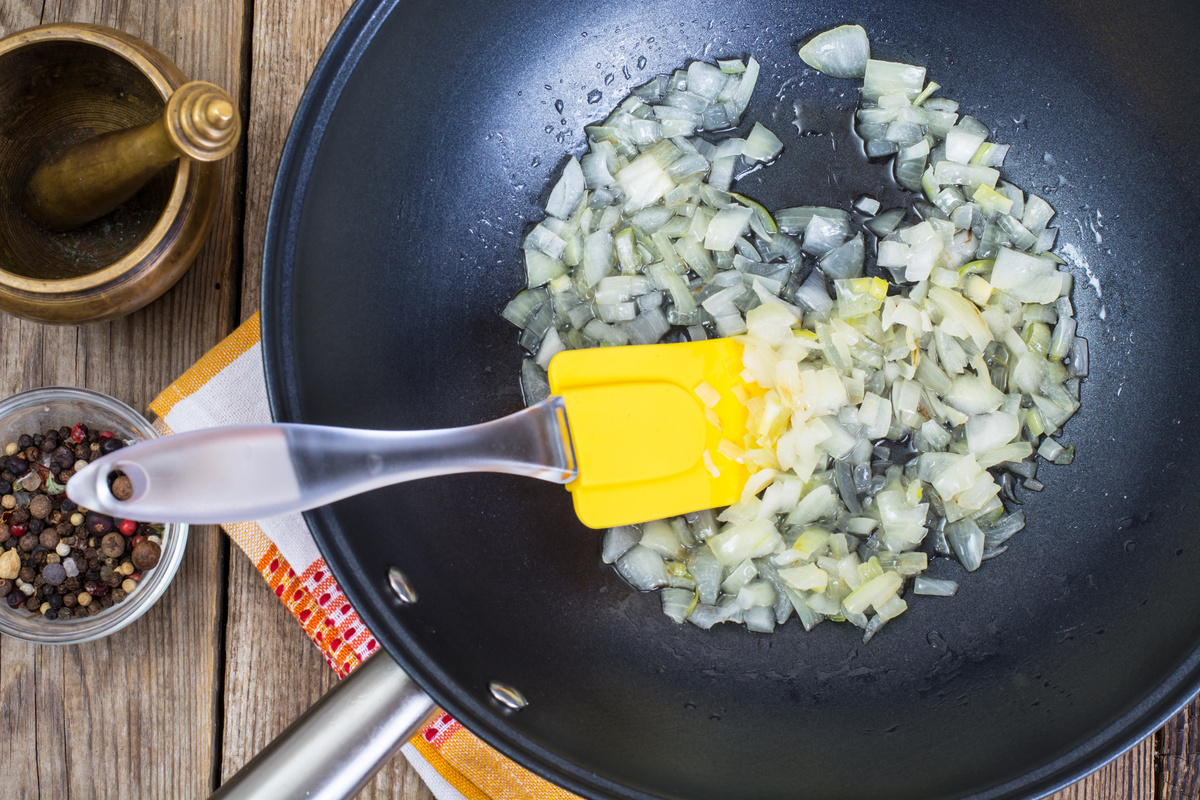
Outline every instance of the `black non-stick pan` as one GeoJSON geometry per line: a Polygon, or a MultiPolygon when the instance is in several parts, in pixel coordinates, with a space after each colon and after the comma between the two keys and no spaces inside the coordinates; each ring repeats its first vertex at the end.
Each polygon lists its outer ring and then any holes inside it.
{"type": "Polygon", "coordinates": [[[797,40],[843,21],[865,25],[876,57],[924,65],[943,90],[1012,145],[1005,175],[1058,208],[1059,243],[1075,246],[1073,299],[1092,357],[1081,410],[1064,430],[1077,455],[1073,466],[1042,469],[1045,491],[1022,495],[1030,523],[1005,554],[969,576],[947,559],[933,573],[962,580],[955,598],[920,598],[866,646],[857,628],[827,623],[807,633],[794,620],[768,638],[728,625],[705,631],[664,618],[657,596],[635,593],[599,561],[599,534],[579,525],[563,489],[518,478],[484,475],[432,479],[375,492],[308,514],[308,522],[340,583],[389,654],[443,707],[501,752],[585,797],[721,799],[740,798],[1023,798],[1043,795],[1086,774],[1154,730],[1200,687],[1200,491],[1197,190],[1200,180],[1200,8],[1193,0],[1054,2],[625,2],[361,0],[330,44],[298,112],[278,174],[264,258],[263,347],[273,410],[278,420],[380,428],[442,427],[484,421],[520,408],[516,332],[498,313],[524,281],[518,247],[564,157],[584,151],[584,125],[605,115],[633,87],[692,59],[755,55],[764,70],[742,128],[762,120],[785,142],[781,161],[742,180],[736,189],[768,205],[847,204],[857,195],[890,192],[886,168],[866,165],[850,129],[857,87],[809,71],[796,56],[797,40]],[[389,566],[401,569],[420,599],[405,606],[387,586],[389,566]],[[493,680],[518,689],[529,703],[511,712],[488,692],[493,680]]]}

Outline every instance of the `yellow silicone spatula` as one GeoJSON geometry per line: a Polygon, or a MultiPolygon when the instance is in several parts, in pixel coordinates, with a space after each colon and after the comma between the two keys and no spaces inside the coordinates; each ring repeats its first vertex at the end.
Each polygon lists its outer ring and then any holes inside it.
{"type": "Polygon", "coordinates": [[[552,359],[549,370],[550,391],[563,399],[578,464],[578,477],[568,484],[579,519],[594,529],[641,522],[734,503],[738,500],[749,475],[748,468],[718,452],[722,437],[741,447],[746,432],[747,408],[733,390],[740,386],[744,398],[750,393],[740,375],[742,368],[742,346],[729,338],[695,342],[564,351],[552,359]]]}
{"type": "Polygon", "coordinates": [[[728,504],[738,500],[749,475],[747,468],[720,452],[722,438],[740,446],[745,437],[748,412],[743,400],[757,392],[742,381],[742,346],[729,338],[689,343],[601,348],[559,353],[550,364],[551,397],[524,410],[490,422],[459,428],[416,431],[378,431],[298,424],[251,425],[204,429],[134,444],[95,461],[71,477],[66,490],[73,501],[85,508],[126,518],[203,524],[242,521],[310,509],[376,488],[415,479],[465,472],[506,472],[566,484],[581,522],[595,529],[642,522],[728,504]],[[133,486],[132,496],[118,500],[109,489],[113,471],[126,473],[133,486]]]}

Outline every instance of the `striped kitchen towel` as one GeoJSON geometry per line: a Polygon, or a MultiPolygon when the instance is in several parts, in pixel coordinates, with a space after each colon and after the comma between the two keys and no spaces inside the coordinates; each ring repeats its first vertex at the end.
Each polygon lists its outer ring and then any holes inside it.
{"type": "MultiPolygon", "coordinates": [[[[249,558],[340,677],[344,677],[379,649],[378,642],[359,618],[331,575],[301,515],[289,515],[251,522],[229,524],[222,526],[249,558]]],[[[257,312],[158,396],[149,407],[157,416],[155,425],[163,435],[217,426],[271,422],[261,352],[259,319],[257,312]]],[[[441,713],[403,747],[403,752],[439,800],[567,800],[576,797],[513,763],[470,733],[449,715],[441,713]]]]}

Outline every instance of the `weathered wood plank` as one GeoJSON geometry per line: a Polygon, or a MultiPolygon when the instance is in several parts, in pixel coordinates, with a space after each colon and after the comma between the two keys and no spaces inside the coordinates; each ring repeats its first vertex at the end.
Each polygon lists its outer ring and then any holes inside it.
{"type": "Polygon", "coordinates": [[[36,25],[41,21],[45,0],[8,0],[0,5],[0,36],[36,25]]]}
{"type": "Polygon", "coordinates": [[[1181,712],[1166,723],[1160,731],[1158,756],[1159,772],[1157,779],[1158,792],[1156,796],[1157,800],[1193,800],[1200,796],[1200,698],[1195,698],[1181,712]]]}
{"type": "MultiPolygon", "coordinates": [[[[140,621],[106,640],[76,647],[37,647],[6,639],[0,641],[0,694],[5,722],[0,737],[6,752],[0,798],[205,797],[211,788],[217,691],[224,665],[219,663],[224,573],[223,546],[213,528],[194,529],[182,567],[166,597],[140,621]]],[[[0,390],[3,394],[53,384],[85,386],[107,393],[140,408],[231,329],[240,286],[240,185],[243,152],[221,165],[223,182],[214,229],[191,271],[159,301],[127,318],[103,325],[56,327],[33,324],[0,314],[0,390]]],[[[238,94],[245,51],[246,3],[242,0],[199,0],[180,5],[168,0],[52,0],[48,3],[6,0],[0,7],[0,24],[6,33],[43,22],[79,21],[110,25],[144,39],[174,60],[189,76],[212,80],[238,94]]]]}
{"type": "Polygon", "coordinates": [[[38,776],[37,751],[27,745],[36,730],[37,711],[36,666],[36,646],[9,639],[0,639],[0,749],[5,754],[4,779],[0,784],[0,798],[30,798],[38,796],[38,776]]]}
{"type": "MultiPolygon", "coordinates": [[[[222,767],[223,779],[231,776],[337,682],[320,653],[245,556],[234,548],[229,565],[229,606],[227,632],[225,715],[222,767]]],[[[359,797],[363,800],[431,800],[433,796],[401,755],[385,766],[359,797]]]]}
{"type": "Polygon", "coordinates": [[[1048,800],[1155,800],[1154,736],[1149,736],[1126,753],[1077,783],[1051,796],[1048,800]]]}
{"type": "MultiPolygon", "coordinates": [[[[222,776],[229,777],[337,681],[332,671],[247,559],[235,550],[229,565],[229,601],[222,776]]],[[[258,308],[260,296],[260,266],[267,211],[277,166],[294,112],[311,71],[352,0],[307,0],[290,4],[255,3],[248,149],[243,283],[241,312],[244,319],[258,308]]],[[[396,758],[380,772],[360,797],[430,800],[432,796],[402,756],[396,758]]]]}
{"type": "Polygon", "coordinates": [[[255,3],[251,87],[251,103],[253,110],[250,121],[248,148],[245,229],[245,267],[242,289],[242,317],[247,317],[259,308],[261,261],[267,214],[276,171],[293,115],[310,75],[327,43],[353,0],[297,0],[289,3],[255,3]]]}

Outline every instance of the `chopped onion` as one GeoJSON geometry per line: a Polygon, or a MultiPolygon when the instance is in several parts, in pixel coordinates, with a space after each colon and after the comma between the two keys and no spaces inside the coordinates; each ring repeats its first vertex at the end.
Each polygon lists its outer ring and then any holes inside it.
{"type": "Polygon", "coordinates": [[[770,161],[780,154],[783,148],[782,142],[767,128],[760,123],[756,123],[741,148],[741,155],[752,162],[765,162],[770,161]]]}
{"type": "Polygon", "coordinates": [[[913,589],[914,593],[920,595],[943,596],[948,597],[952,596],[957,592],[959,584],[955,581],[951,580],[934,579],[927,576],[917,576],[915,580],[913,589]]]}
{"type": "Polygon", "coordinates": [[[636,544],[614,563],[619,574],[635,588],[642,592],[668,585],[669,577],[662,556],[653,550],[636,544]]]}
{"type": "MultiPolygon", "coordinates": [[[[756,386],[731,392],[747,409],[747,437],[706,448],[702,461],[713,476],[728,462],[744,464],[751,474],[740,501],[716,514],[711,510],[609,530],[603,540],[601,557],[638,589],[663,588],[663,613],[706,629],[727,621],[767,634],[795,613],[807,631],[828,617],[864,628],[864,642],[908,607],[901,594],[910,580],[915,594],[953,595],[958,583],[927,577],[930,554],[955,555],[969,572],[1005,551],[1025,522],[1024,513],[1004,513],[1017,485],[1040,492],[1036,457],[1069,465],[1075,452],[1053,438],[1079,407],[1079,380],[1088,373],[1088,351],[1069,299],[1073,278],[1054,253],[1053,207],[1000,177],[1008,145],[992,142],[989,128],[941,96],[919,66],[872,60],[862,28],[846,25],[814,37],[800,52],[822,72],[862,75],[861,101],[853,122],[869,157],[893,156],[896,181],[918,194],[908,206],[881,211],[879,200],[860,195],[852,209],[799,205],[771,212],[752,198],[729,191],[736,175],[779,156],[783,142],[759,123],[744,137],[700,138],[696,132],[732,129],[741,120],[760,73],[758,61],[696,62],[640,87],[601,123],[585,127],[590,152],[567,160],[550,194],[545,216],[522,240],[528,286],[505,306],[502,315],[520,330],[522,394],[530,404],[549,394],[545,368],[562,349],[734,336],[743,344],[742,378],[756,386]]],[[[720,396],[702,381],[693,390],[714,426],[720,396]]]]}
{"type": "Polygon", "coordinates": [[[870,46],[865,30],[859,25],[844,25],[816,35],[799,50],[799,56],[806,64],[834,78],[851,78],[864,77],[870,55],[870,46]]]}
{"type": "Polygon", "coordinates": [[[639,542],[641,537],[641,531],[635,526],[621,526],[608,529],[603,537],[602,560],[607,564],[613,563],[639,542]]]}
{"type": "Polygon", "coordinates": [[[885,95],[904,94],[910,101],[919,95],[925,83],[925,68],[905,64],[869,59],[864,67],[864,84],[862,88],[863,100],[874,101],[885,95]]]}
{"type": "Polygon", "coordinates": [[[953,550],[955,556],[969,572],[978,569],[982,561],[984,542],[984,534],[977,524],[971,519],[961,519],[961,520],[947,524],[945,534],[948,542],[953,550]]]}

